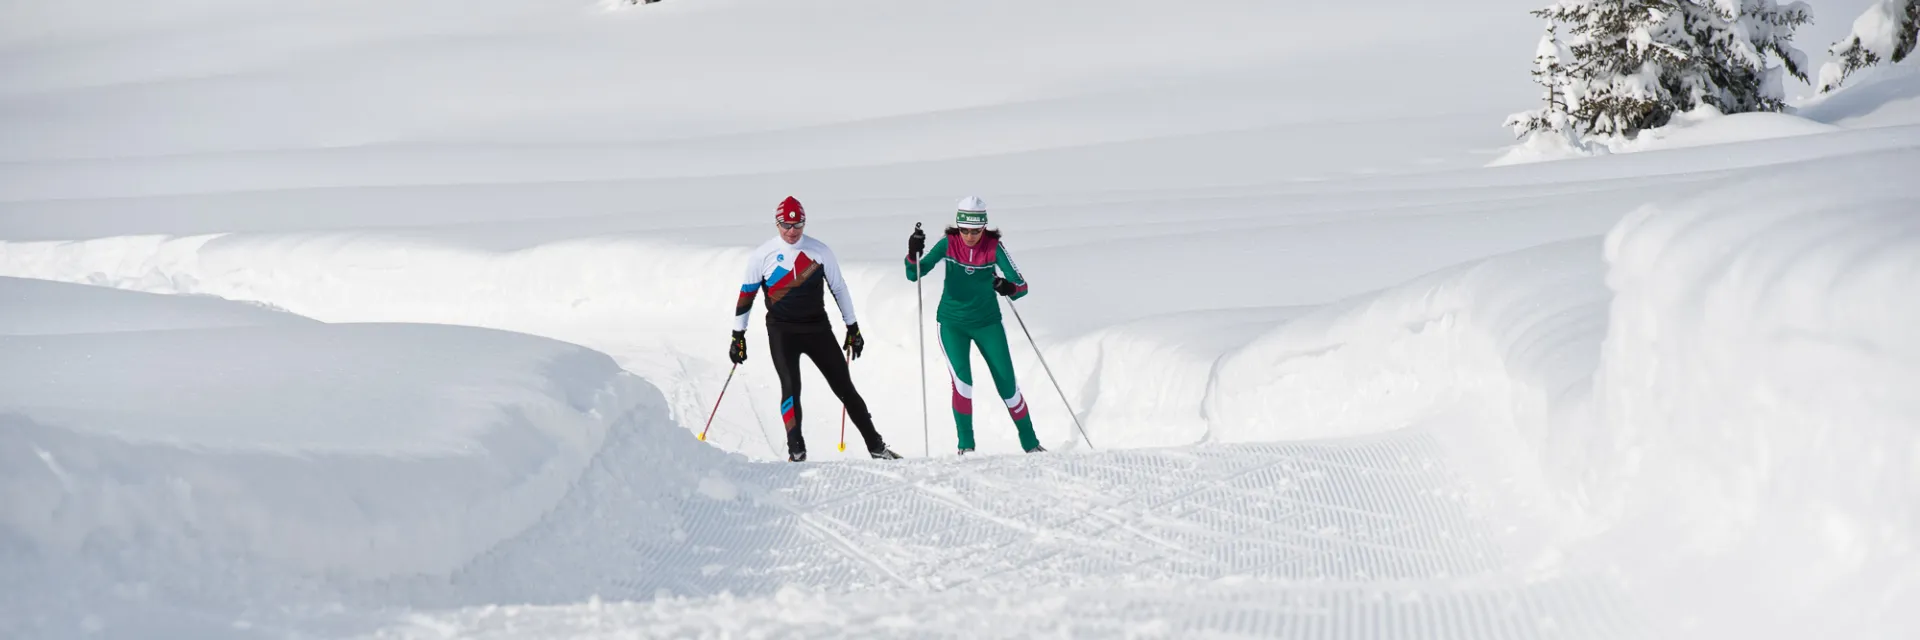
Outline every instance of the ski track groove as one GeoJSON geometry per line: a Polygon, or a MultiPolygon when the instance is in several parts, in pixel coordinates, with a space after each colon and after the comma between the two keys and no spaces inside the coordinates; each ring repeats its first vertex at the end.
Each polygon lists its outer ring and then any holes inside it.
{"type": "MultiPolygon", "coordinates": [[[[1177,544],[1134,527],[1121,518],[1111,516],[1096,508],[1083,511],[1086,516],[1106,522],[1110,525],[1100,531],[1118,527],[1137,538],[1161,548],[1165,554],[1179,555],[1203,563],[1211,563],[1216,561],[1191,551],[1177,544]]],[[[1013,519],[1005,518],[951,496],[915,485],[916,489],[933,499],[950,504],[1005,526],[1031,534],[1036,534],[1046,530],[1013,519]]],[[[1126,548],[1120,541],[1106,541],[1096,536],[1076,536],[1075,540],[1087,546],[1115,547],[1126,548]]],[[[1030,517],[1044,510],[1045,505],[1039,505],[1021,514],[1020,518],[1030,517]]],[[[991,486],[997,483],[980,482],[994,488],[1006,488],[1005,485],[991,486]]],[[[967,478],[971,481],[981,481],[977,478],[967,478]]],[[[1138,516],[1145,518],[1144,512],[1138,516]]]]}
{"type": "Polygon", "coordinates": [[[913,589],[917,586],[901,576],[889,565],[862,548],[837,531],[832,525],[848,526],[843,521],[815,512],[802,512],[795,510],[794,515],[810,532],[823,537],[838,551],[869,566],[903,588],[913,589]]]}
{"type": "MultiPolygon", "coordinates": [[[[516,586],[441,599],[455,609],[426,616],[482,617],[461,605],[508,601],[566,606],[593,596],[635,602],[636,630],[670,636],[907,635],[918,637],[975,637],[969,615],[1027,618],[1035,635],[1101,636],[1130,634],[1141,624],[1181,637],[1341,637],[1610,638],[1631,636],[1617,588],[1601,579],[1552,577],[1519,583],[1483,579],[1518,571],[1465,500],[1430,435],[1415,429],[1380,436],[1325,442],[1203,445],[1195,449],[1076,452],[934,460],[767,463],[726,462],[717,472],[743,489],[730,501],[683,490],[646,511],[646,487],[636,487],[619,469],[648,459],[644,442],[611,442],[605,459],[525,541],[511,541],[469,570],[461,583],[516,586]],[[795,587],[824,595],[813,606],[839,607],[824,628],[818,613],[781,617],[782,604],[739,608],[740,599],[767,598],[795,587]],[[650,606],[662,589],[676,598],[670,606],[650,606]],[[903,619],[893,607],[916,608],[903,619]],[[1085,599],[1061,595],[1091,590],[1085,599]]],[[[592,636],[613,627],[593,627],[576,635],[592,636]]]]}

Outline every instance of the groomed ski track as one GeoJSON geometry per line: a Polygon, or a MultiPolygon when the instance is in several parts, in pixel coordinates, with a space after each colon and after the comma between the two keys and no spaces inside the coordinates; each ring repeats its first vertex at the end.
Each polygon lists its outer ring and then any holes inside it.
{"type": "MultiPolygon", "coordinates": [[[[1920,320],[1920,69],[1912,59],[1785,113],[1709,116],[1601,158],[1502,165],[1507,113],[1539,103],[1526,58],[1540,35],[1536,1],[1358,3],[680,0],[621,8],[596,0],[0,3],[0,321],[0,638],[1040,638],[1920,638],[1920,320]],[[732,386],[723,344],[747,248],[768,237],[767,208],[798,196],[842,262],[868,344],[852,373],[899,462],[834,450],[835,399],[804,365],[811,463],[788,464],[760,319],[732,386]],[[1006,416],[982,393],[979,458],[956,459],[936,336],[937,283],[904,281],[899,256],[913,223],[944,227],[956,198],[984,196],[1035,292],[1019,304],[1035,340],[1004,319],[1045,455],[1021,455],[1006,416]],[[1073,445],[1076,416],[1101,450],[1073,445]]],[[[1845,32],[1864,1],[1829,7],[1795,39],[1811,54],[1845,32]]]]}
{"type": "MultiPolygon", "coordinates": [[[[1632,638],[1644,625],[1616,580],[1553,562],[1556,552],[1494,485],[1513,476],[1479,467],[1525,460],[1495,451],[1498,410],[1511,392],[1488,385],[1489,397],[1431,393],[1419,376],[1460,376],[1489,365],[1475,330],[1526,337],[1510,367],[1592,357],[1601,335],[1586,323],[1567,331],[1521,330],[1600,303],[1594,240],[1556,243],[1443,271],[1350,308],[1334,305],[1294,322],[1286,309],[1231,313],[1184,330],[1209,334],[1197,343],[1149,323],[1060,341],[1053,362],[1070,394],[1087,397],[1097,451],[1070,442],[1072,425],[1037,365],[1022,372],[1051,453],[954,456],[943,398],[934,395],[930,458],[918,458],[916,377],[876,373],[910,370],[913,291],[861,264],[853,270],[875,336],[855,375],[870,403],[886,405],[884,432],[908,460],[875,461],[835,451],[832,429],[838,406],[823,384],[809,387],[811,463],[772,461],[759,446],[779,438],[763,356],[756,348],[733,380],[707,443],[694,439],[726,376],[714,350],[683,353],[712,330],[706,312],[658,321],[653,332],[630,329],[655,314],[695,314],[661,303],[710,287],[703,267],[692,277],[657,277],[649,262],[731,266],[730,255],[697,257],[696,250],[607,244],[612,280],[537,276],[547,270],[578,274],[585,244],[498,255],[418,247],[409,252],[499,265],[446,272],[535,276],[440,279],[436,272],[379,268],[390,237],[234,236],[0,244],[7,269],[20,275],[248,300],[343,324],[403,320],[517,328],[598,349],[632,373],[635,413],[614,422],[591,462],[534,524],[446,574],[347,580],[254,567],[267,578],[203,581],[157,572],[206,605],[157,602],[161,616],[246,623],[238,637],[519,638],[642,637],[1245,637],[1632,638]],[[1367,391],[1348,402],[1277,413],[1259,403],[1319,398],[1283,385],[1316,383],[1329,375],[1367,391]],[[1229,402],[1210,405],[1180,385],[1215,387],[1243,368],[1229,402]],[[1259,436],[1279,417],[1346,435],[1259,436]],[[1204,438],[1164,416],[1205,413],[1213,420],[1204,438]],[[1315,322],[1379,332],[1317,341],[1315,322]],[[1508,262],[1527,265],[1526,278],[1500,276],[1498,289],[1475,284],[1477,276],[1517,273],[1508,262]],[[542,305],[541,295],[589,295],[588,304],[542,305]],[[1154,404],[1152,416],[1105,415],[1130,411],[1129,397],[1154,404]],[[1123,362],[1143,346],[1158,353],[1130,368],[1123,362]],[[323,259],[306,264],[298,247],[322,249],[323,259]],[[239,259],[260,249],[290,261],[239,259]],[[1493,324],[1445,320],[1466,311],[1493,324]],[[574,282],[583,292],[556,291],[550,282],[574,282]],[[1434,295],[1451,283],[1472,296],[1434,295]],[[1394,368],[1423,362],[1446,363],[1431,370],[1394,368]]],[[[977,425],[985,450],[1012,437],[1003,414],[977,425]]]]}
{"type": "Polygon", "coordinates": [[[1373,436],[1310,442],[1200,446],[1176,449],[796,464],[734,461],[709,470],[696,489],[667,504],[649,503],[649,489],[630,481],[652,444],[617,435],[565,502],[541,525],[478,561],[449,585],[454,598],[495,604],[405,615],[401,623],[374,635],[384,638],[771,637],[1251,637],[1616,638],[1640,636],[1619,593],[1600,581],[1559,577],[1536,582],[1526,579],[1524,560],[1502,544],[1493,524],[1477,518],[1427,429],[1414,428],[1373,436]]]}

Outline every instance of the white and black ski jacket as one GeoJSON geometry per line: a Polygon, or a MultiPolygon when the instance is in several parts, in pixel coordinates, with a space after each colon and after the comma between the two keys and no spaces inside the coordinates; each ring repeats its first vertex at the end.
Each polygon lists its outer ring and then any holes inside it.
{"type": "Polygon", "coordinates": [[[769,328],[783,330],[832,330],[824,306],[823,286],[832,291],[844,324],[850,325],[857,322],[852,301],[835,256],[825,244],[809,236],[803,236],[798,243],[789,244],[776,235],[761,245],[749,256],[736,307],[733,329],[741,332],[747,328],[751,309],[757,294],[764,292],[767,306],[766,319],[769,328]]]}

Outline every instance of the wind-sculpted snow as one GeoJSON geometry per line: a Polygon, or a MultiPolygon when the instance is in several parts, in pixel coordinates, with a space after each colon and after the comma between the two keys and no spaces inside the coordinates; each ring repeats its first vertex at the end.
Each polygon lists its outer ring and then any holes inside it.
{"type": "Polygon", "coordinates": [[[1492,258],[1308,313],[1229,354],[1216,366],[1205,412],[1215,439],[1244,441],[1367,433],[1439,415],[1470,415],[1466,423],[1497,428],[1441,439],[1464,474],[1481,478],[1521,509],[1512,522],[1545,525],[1538,540],[1560,540],[1553,565],[1615,572],[1661,627],[1719,637],[1877,637],[1918,623],[1902,602],[1920,590],[1909,542],[1920,522],[1913,482],[1920,461],[1920,405],[1911,390],[1920,387],[1920,303],[1910,294],[1920,272],[1920,190],[1908,174],[1920,154],[1902,151],[1854,156],[1818,168],[1754,172],[1688,197],[1662,199],[1632,213],[1602,243],[1577,241],[1492,258]]]}
{"type": "Polygon", "coordinates": [[[310,598],[343,584],[445,574],[534,524],[566,494],[614,424],[658,424],[660,404],[603,354],[547,339],[468,327],[393,324],[329,325],[232,302],[45,283],[27,286],[0,287],[6,309],[30,304],[37,317],[100,315],[122,319],[103,333],[48,332],[41,322],[26,325],[35,335],[0,335],[0,541],[0,636],[60,636],[89,627],[130,635],[153,620],[180,622],[178,612],[145,617],[146,610],[207,609],[200,615],[237,616],[247,609],[310,598]],[[138,329],[142,317],[161,328],[138,329]],[[650,410],[652,423],[633,418],[650,410]]]}
{"type": "Polygon", "coordinates": [[[1509,430],[1545,424],[1554,405],[1585,392],[1579,386],[1591,369],[1604,325],[1595,321],[1606,302],[1597,239],[1551,244],[1447,270],[1377,293],[1324,307],[1280,325],[1220,361],[1204,408],[1216,440],[1245,441],[1365,434],[1395,428],[1426,416],[1459,408],[1475,410],[1509,430]]]}
{"type": "Polygon", "coordinates": [[[1817,97],[1801,108],[1800,114],[1813,120],[1853,127],[1887,127],[1920,124],[1920,63],[1910,61],[1903,64],[1874,66],[1857,72],[1841,89],[1817,97]]]}
{"type": "Polygon", "coordinates": [[[311,319],[262,306],[209,297],[149,294],[98,286],[0,276],[0,328],[0,335],[40,335],[238,326],[275,326],[313,323],[311,319]]]}
{"type": "Polygon", "coordinates": [[[1581,488],[1612,530],[1597,543],[1617,554],[1629,585],[1669,619],[1697,619],[1714,637],[1898,637],[1920,626],[1920,615],[1908,604],[1920,597],[1920,559],[1912,549],[1920,526],[1920,362],[1920,186],[1913,180],[1920,153],[1873,154],[1821,166],[1762,173],[1734,185],[1641,209],[1623,221],[1607,240],[1608,284],[1615,294],[1597,390],[1601,434],[1586,458],[1594,476],[1581,488]]]}
{"type": "MultiPolygon", "coordinates": [[[[1274,307],[1196,312],[1156,316],[1090,332],[1049,351],[1049,364],[1061,378],[1067,397],[1094,434],[1096,447],[1157,447],[1187,444],[1217,437],[1204,400],[1216,383],[1220,359],[1237,351],[1255,337],[1303,312],[1298,308],[1274,307]]],[[[1069,447],[1083,446],[1076,440],[1069,447]]]]}

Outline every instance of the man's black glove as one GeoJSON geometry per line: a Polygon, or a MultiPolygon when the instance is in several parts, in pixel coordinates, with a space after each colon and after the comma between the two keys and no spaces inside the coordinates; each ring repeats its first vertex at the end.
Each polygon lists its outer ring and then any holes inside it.
{"type": "Polygon", "coordinates": [[[1004,296],[1011,296],[1017,291],[1018,287],[1006,279],[999,277],[995,277],[993,284],[994,291],[1004,296]]]}
{"type": "Polygon", "coordinates": [[[922,254],[925,248],[925,242],[926,236],[917,224],[914,232],[910,235],[908,243],[909,252],[908,255],[911,258],[916,258],[922,254]]]}
{"type": "Polygon", "coordinates": [[[733,331],[729,355],[732,362],[737,365],[743,363],[747,357],[745,335],[745,331],[733,331]]]}
{"type": "Polygon", "coordinates": [[[864,348],[864,339],[861,334],[857,323],[847,325],[847,333],[843,348],[849,355],[849,359],[857,359],[861,354],[864,348]]]}

